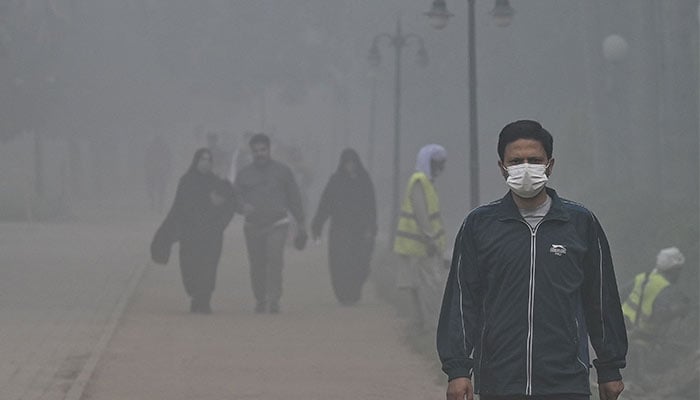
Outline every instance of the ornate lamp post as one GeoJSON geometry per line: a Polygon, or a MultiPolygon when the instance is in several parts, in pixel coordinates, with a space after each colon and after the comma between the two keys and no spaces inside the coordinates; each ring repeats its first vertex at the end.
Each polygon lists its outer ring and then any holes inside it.
{"type": "Polygon", "coordinates": [[[398,17],[396,23],[396,29],[393,34],[387,33],[376,35],[373,39],[368,58],[370,65],[375,67],[381,65],[381,56],[379,48],[379,43],[385,39],[394,50],[394,126],[393,151],[393,165],[392,220],[391,232],[395,230],[399,208],[400,168],[400,148],[401,126],[401,94],[402,54],[403,48],[412,43],[416,43],[418,47],[416,55],[418,64],[424,67],[428,62],[428,58],[426,49],[422,38],[416,34],[403,32],[400,17],[398,17]]]}
{"type": "MultiPolygon", "coordinates": [[[[476,58],[475,13],[475,0],[467,0],[468,8],[468,70],[469,92],[469,137],[470,159],[470,202],[473,209],[480,204],[479,197],[479,169],[478,136],[477,91],[476,58]]],[[[430,11],[425,13],[430,19],[431,25],[438,30],[446,27],[449,19],[453,14],[448,11],[445,0],[434,0],[430,11]]],[[[504,27],[509,25],[515,12],[510,5],[509,0],[496,0],[491,14],[498,26],[504,27]]]]}

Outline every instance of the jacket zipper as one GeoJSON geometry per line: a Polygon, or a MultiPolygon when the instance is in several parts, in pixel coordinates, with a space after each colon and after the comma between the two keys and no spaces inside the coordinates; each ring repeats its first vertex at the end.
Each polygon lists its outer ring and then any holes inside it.
{"type": "Polygon", "coordinates": [[[526,395],[531,396],[532,394],[532,361],[533,357],[534,311],[535,277],[536,243],[536,234],[539,227],[544,220],[544,219],[536,224],[534,228],[524,220],[519,220],[527,226],[531,233],[530,248],[530,271],[528,297],[528,332],[526,350],[526,395]]]}

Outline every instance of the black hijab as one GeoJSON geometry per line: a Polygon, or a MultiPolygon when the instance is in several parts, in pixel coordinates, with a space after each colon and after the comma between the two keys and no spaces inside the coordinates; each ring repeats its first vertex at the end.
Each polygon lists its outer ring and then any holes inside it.
{"type": "Polygon", "coordinates": [[[370,177],[363,165],[358,154],[354,149],[346,148],[341,154],[337,171],[332,176],[323,196],[326,203],[321,206],[326,208],[335,221],[353,230],[376,230],[376,208],[374,188],[370,177]],[[344,166],[347,161],[352,161],[356,167],[356,177],[351,176],[344,166]]]}
{"type": "Polygon", "coordinates": [[[192,161],[189,168],[185,174],[185,176],[195,174],[204,175],[208,174],[203,174],[199,171],[197,167],[201,158],[204,154],[208,154],[213,164],[213,155],[210,149],[206,148],[199,148],[195,153],[192,161]]]}
{"type": "Polygon", "coordinates": [[[348,161],[352,161],[356,167],[356,172],[358,176],[363,179],[369,179],[369,175],[364,167],[358,154],[354,149],[350,148],[345,148],[341,154],[338,166],[336,173],[339,174],[350,175],[344,167],[344,166],[348,161]]]}
{"type": "Polygon", "coordinates": [[[202,223],[212,207],[210,206],[209,193],[215,187],[218,178],[212,173],[203,174],[196,168],[203,154],[212,154],[208,149],[203,148],[196,151],[191,164],[187,171],[180,179],[173,204],[168,214],[156,233],[151,244],[151,256],[153,261],[160,264],[166,264],[169,259],[171,248],[174,243],[190,237],[201,235],[201,229],[197,229],[202,223]]]}
{"type": "Polygon", "coordinates": [[[211,151],[205,148],[201,148],[196,151],[191,164],[186,173],[182,176],[175,199],[173,208],[181,225],[192,231],[192,227],[203,223],[215,210],[210,198],[210,194],[217,189],[221,181],[213,172],[201,173],[197,167],[203,155],[208,153],[211,157],[211,151]]]}

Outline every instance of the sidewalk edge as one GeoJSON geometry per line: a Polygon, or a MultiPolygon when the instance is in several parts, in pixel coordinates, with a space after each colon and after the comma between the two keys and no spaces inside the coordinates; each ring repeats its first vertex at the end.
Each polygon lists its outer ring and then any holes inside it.
{"type": "Polygon", "coordinates": [[[98,342],[91,353],[90,357],[86,362],[80,373],[71,386],[63,400],[79,400],[82,398],[84,391],[92,376],[101,358],[118,326],[120,321],[129,302],[140,282],[146,269],[150,263],[144,263],[133,268],[126,291],[122,295],[110,316],[109,321],[102,334],[98,342]]]}

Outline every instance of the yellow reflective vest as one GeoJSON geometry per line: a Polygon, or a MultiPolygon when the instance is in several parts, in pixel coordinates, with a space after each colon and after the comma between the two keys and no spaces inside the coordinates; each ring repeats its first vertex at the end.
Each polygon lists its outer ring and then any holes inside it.
{"type": "Polygon", "coordinates": [[[403,200],[393,247],[395,253],[408,256],[415,256],[424,257],[428,256],[427,246],[431,241],[437,245],[437,251],[441,256],[445,249],[445,233],[440,212],[440,207],[438,195],[432,183],[426,174],[422,172],[416,172],[411,177],[403,200]],[[410,197],[415,184],[421,184],[426,197],[426,201],[431,227],[435,237],[431,240],[425,233],[421,231],[415,216],[413,206],[410,197]]]}
{"type": "Polygon", "coordinates": [[[647,273],[638,274],[635,278],[634,287],[632,291],[622,307],[624,316],[628,323],[628,329],[636,328],[642,331],[649,331],[653,329],[649,322],[653,312],[653,307],[656,300],[661,291],[670,285],[670,282],[661,274],[655,270],[647,275],[647,273]],[[641,314],[638,315],[641,309],[641,314]],[[640,305],[640,298],[642,304],[640,305]]]}

